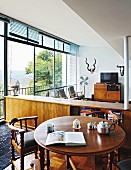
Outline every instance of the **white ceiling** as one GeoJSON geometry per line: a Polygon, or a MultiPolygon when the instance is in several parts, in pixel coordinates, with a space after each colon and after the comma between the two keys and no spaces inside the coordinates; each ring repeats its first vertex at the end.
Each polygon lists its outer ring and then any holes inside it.
{"type": "MultiPolygon", "coordinates": [[[[131,36],[131,0],[81,0],[83,1],[75,0],[63,0],[66,4],[82,18],[87,24],[91,26],[91,28],[95,30],[112,48],[122,56],[123,56],[123,40],[124,36],[131,36]]],[[[131,41],[129,37],[129,45],[131,48],[131,41]]]]}
{"type": "Polygon", "coordinates": [[[131,35],[131,0],[62,0],[28,0],[24,0],[20,1],[16,0],[0,0],[0,13],[1,13],[14,18],[45,31],[75,43],[83,46],[96,47],[101,47],[109,45],[119,54],[123,57],[123,37],[126,36],[131,35]]]}

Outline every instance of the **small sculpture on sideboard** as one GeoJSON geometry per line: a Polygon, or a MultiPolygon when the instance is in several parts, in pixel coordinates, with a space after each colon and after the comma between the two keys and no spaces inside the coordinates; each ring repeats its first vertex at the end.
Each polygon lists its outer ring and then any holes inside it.
{"type": "Polygon", "coordinates": [[[20,84],[18,80],[17,80],[15,85],[11,85],[11,87],[13,90],[14,96],[18,96],[18,92],[20,87],[20,84]]]}

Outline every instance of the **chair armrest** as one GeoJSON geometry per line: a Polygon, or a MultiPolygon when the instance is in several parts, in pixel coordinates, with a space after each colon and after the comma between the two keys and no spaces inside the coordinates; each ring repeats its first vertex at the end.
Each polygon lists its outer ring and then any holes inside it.
{"type": "Polygon", "coordinates": [[[80,92],[75,92],[78,93],[82,93],[80,94],[84,93],[82,91],[80,92]]]}
{"type": "Polygon", "coordinates": [[[9,129],[12,131],[14,131],[20,133],[24,133],[26,131],[23,129],[19,128],[12,125],[8,125],[9,129]]]}
{"type": "Polygon", "coordinates": [[[18,118],[18,119],[20,122],[21,129],[23,127],[22,123],[24,120],[25,124],[26,130],[28,129],[27,125],[27,121],[30,120],[34,120],[34,127],[36,130],[37,124],[37,122],[38,116],[29,116],[31,117],[26,117],[18,118]]]}
{"type": "Polygon", "coordinates": [[[95,112],[89,112],[85,114],[87,115],[86,116],[92,115],[92,117],[95,117],[95,112]]]}
{"type": "Polygon", "coordinates": [[[26,120],[33,119],[37,119],[39,117],[37,116],[29,116],[31,117],[26,117],[18,118],[18,120],[26,120]]]}
{"type": "Polygon", "coordinates": [[[70,98],[72,98],[76,96],[76,93],[69,93],[70,98]]]}
{"type": "Polygon", "coordinates": [[[11,142],[14,147],[15,145],[16,151],[18,147],[16,146],[19,145],[17,137],[19,134],[19,136],[21,143],[21,147],[25,146],[24,145],[24,136],[25,130],[14,126],[12,125],[8,125],[8,126],[11,131],[11,142]]]}
{"type": "Polygon", "coordinates": [[[37,126],[37,120],[38,116],[31,116],[27,117],[19,118],[14,118],[10,121],[8,126],[11,132],[11,144],[21,155],[21,151],[24,149],[29,151],[31,147],[36,147],[34,136],[34,130],[37,126]],[[33,125],[33,129],[32,127],[33,125]]]}

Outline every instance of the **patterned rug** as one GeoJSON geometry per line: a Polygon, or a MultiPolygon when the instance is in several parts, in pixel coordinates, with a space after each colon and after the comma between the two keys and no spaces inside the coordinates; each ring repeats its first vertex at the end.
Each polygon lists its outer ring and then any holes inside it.
{"type": "Polygon", "coordinates": [[[10,164],[10,131],[7,125],[2,123],[0,125],[0,170],[2,170],[10,164]]]}

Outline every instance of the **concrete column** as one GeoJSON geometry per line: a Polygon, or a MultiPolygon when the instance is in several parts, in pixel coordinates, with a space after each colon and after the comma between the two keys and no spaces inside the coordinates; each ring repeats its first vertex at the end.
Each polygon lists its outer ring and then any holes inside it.
{"type": "Polygon", "coordinates": [[[124,109],[128,109],[129,103],[129,61],[128,46],[128,38],[126,35],[124,38],[124,109]]]}

